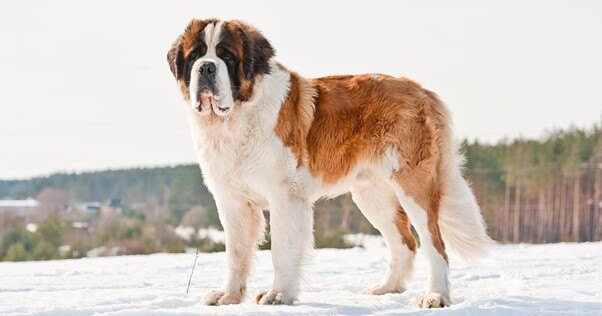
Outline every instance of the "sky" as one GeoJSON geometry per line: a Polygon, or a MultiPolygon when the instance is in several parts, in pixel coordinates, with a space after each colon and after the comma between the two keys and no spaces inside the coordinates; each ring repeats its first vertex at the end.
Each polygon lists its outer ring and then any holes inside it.
{"type": "Polygon", "coordinates": [[[456,137],[492,143],[513,137],[540,138],[549,130],[573,126],[592,127],[602,116],[602,1],[378,1],[155,1],[141,0],[119,1],[12,1],[0,0],[0,179],[26,178],[60,172],[77,172],[113,168],[172,165],[195,162],[184,105],[166,61],[166,51],[191,19],[214,17],[243,20],[261,29],[277,51],[277,60],[304,76],[315,77],[337,74],[381,73],[412,78],[441,96],[453,113],[456,137]]]}

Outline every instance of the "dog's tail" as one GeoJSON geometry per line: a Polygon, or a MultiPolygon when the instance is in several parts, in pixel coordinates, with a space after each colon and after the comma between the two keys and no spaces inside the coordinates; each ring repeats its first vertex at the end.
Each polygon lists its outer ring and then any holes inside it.
{"type": "Polygon", "coordinates": [[[446,136],[445,142],[442,146],[439,170],[442,192],[438,221],[443,240],[447,248],[465,259],[474,259],[483,257],[487,254],[488,250],[495,242],[488,236],[485,222],[482,216],[480,208],[469,185],[461,173],[465,160],[464,156],[460,151],[459,144],[453,140],[451,128],[451,117],[442,102],[443,112],[448,124],[444,127],[446,136]]]}

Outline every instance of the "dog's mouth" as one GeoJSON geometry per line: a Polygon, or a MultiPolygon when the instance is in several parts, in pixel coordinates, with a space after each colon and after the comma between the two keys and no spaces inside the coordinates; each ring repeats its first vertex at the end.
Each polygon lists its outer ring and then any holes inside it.
{"type": "Polygon", "coordinates": [[[203,116],[210,114],[212,109],[217,115],[221,116],[225,115],[230,111],[230,107],[224,107],[220,106],[220,96],[214,94],[210,89],[206,88],[201,90],[199,94],[199,102],[197,105],[197,111],[203,116]]]}

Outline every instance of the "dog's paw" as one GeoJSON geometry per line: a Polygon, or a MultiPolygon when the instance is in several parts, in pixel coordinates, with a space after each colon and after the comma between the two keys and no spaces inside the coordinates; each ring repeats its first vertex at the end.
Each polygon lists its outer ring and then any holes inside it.
{"type": "Polygon", "coordinates": [[[203,304],[206,305],[219,305],[218,302],[225,294],[224,292],[218,291],[212,291],[208,293],[203,300],[203,304]]]}
{"type": "Polygon", "coordinates": [[[239,304],[242,299],[242,295],[233,295],[227,294],[221,291],[212,291],[207,294],[203,300],[203,305],[220,305],[239,304]]]}
{"type": "Polygon", "coordinates": [[[426,293],[423,298],[419,301],[419,306],[423,308],[442,308],[448,306],[449,306],[450,302],[449,297],[446,297],[438,293],[426,293]]]}
{"type": "Polygon", "coordinates": [[[376,286],[364,289],[362,293],[364,294],[371,295],[383,295],[389,293],[398,294],[402,293],[406,290],[405,289],[401,287],[394,287],[386,285],[378,285],[376,286]]]}
{"type": "Polygon", "coordinates": [[[289,305],[294,302],[294,298],[291,297],[279,292],[272,290],[268,291],[262,291],[257,295],[256,299],[256,303],[262,305],[277,305],[284,304],[289,305]]]}

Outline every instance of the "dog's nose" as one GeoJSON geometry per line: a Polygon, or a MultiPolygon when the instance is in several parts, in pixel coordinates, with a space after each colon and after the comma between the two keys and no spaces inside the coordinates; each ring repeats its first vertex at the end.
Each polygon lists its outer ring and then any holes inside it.
{"type": "Polygon", "coordinates": [[[199,70],[201,75],[214,76],[215,74],[217,69],[215,64],[212,62],[205,62],[200,66],[200,70],[199,70]]]}

